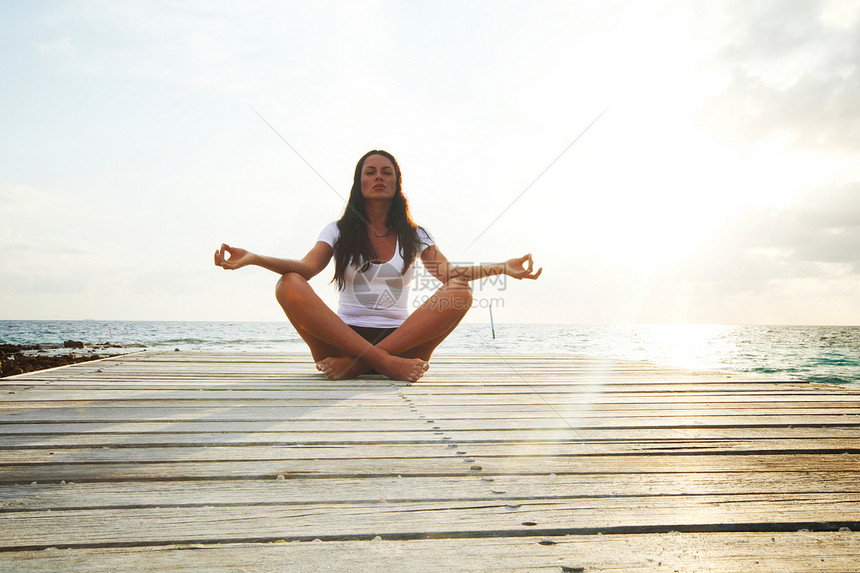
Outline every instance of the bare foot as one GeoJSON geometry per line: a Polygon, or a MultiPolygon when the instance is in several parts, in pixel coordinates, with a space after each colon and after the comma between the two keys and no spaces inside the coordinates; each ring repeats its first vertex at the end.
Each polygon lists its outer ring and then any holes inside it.
{"type": "MultiPolygon", "coordinates": [[[[392,379],[413,382],[421,378],[429,368],[429,364],[421,359],[404,358],[396,356],[388,356],[383,367],[377,368],[380,372],[392,379]]],[[[329,357],[317,362],[316,367],[330,380],[341,380],[354,378],[359,375],[367,372],[371,369],[363,362],[352,357],[329,357]]]]}
{"type": "Polygon", "coordinates": [[[330,380],[340,380],[351,379],[370,370],[363,362],[352,357],[329,357],[317,362],[316,367],[330,380]]]}
{"type": "Polygon", "coordinates": [[[416,358],[404,358],[396,356],[390,356],[381,371],[391,379],[411,382],[415,382],[423,376],[429,368],[429,363],[422,359],[416,358]]]}

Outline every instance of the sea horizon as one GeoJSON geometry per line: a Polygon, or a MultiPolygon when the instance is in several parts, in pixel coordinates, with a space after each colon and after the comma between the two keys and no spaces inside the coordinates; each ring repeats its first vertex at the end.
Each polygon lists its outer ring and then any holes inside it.
{"type": "MultiPolygon", "coordinates": [[[[650,362],[659,365],[696,369],[750,372],[860,387],[860,327],[851,325],[735,325],[666,323],[632,324],[496,323],[493,329],[488,321],[462,323],[440,346],[437,352],[455,353],[565,355],[650,362]]],[[[0,344],[39,345],[42,352],[63,353],[65,341],[78,341],[94,352],[94,345],[101,345],[100,354],[109,353],[129,352],[133,350],[282,353],[307,353],[306,346],[288,321],[195,321],[53,320],[34,319],[30,320],[0,320],[0,344]]]]}

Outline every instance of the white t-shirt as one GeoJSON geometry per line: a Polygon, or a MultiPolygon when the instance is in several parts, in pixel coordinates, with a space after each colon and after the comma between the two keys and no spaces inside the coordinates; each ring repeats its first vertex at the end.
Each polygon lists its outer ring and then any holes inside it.
{"type": "MultiPolygon", "coordinates": [[[[400,326],[408,316],[409,287],[414,275],[414,264],[410,265],[406,272],[401,274],[404,262],[398,240],[393,258],[384,263],[370,265],[366,271],[362,272],[352,264],[348,265],[344,275],[345,285],[339,294],[339,306],[337,314],[346,324],[364,327],[391,328],[400,326]]],[[[333,247],[339,236],[339,230],[336,222],[332,222],[323,229],[317,240],[326,243],[333,247]]],[[[435,244],[433,238],[426,232],[418,228],[419,254],[435,244]]]]}

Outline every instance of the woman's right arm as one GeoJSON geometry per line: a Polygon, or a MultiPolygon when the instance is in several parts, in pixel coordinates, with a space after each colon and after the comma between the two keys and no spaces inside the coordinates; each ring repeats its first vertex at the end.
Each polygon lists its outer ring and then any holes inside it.
{"type": "Polygon", "coordinates": [[[332,256],[333,251],[331,245],[319,240],[312,249],[300,260],[282,259],[255,254],[243,249],[223,244],[220,249],[216,250],[214,258],[215,265],[227,270],[234,270],[250,265],[255,265],[282,275],[292,272],[296,272],[308,280],[323,270],[328,264],[332,256]]]}

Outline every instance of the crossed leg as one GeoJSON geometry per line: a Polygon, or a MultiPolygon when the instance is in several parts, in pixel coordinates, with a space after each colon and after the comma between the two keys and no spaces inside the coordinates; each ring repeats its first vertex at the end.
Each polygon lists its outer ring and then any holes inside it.
{"type": "MultiPolygon", "coordinates": [[[[376,345],[376,347],[394,355],[410,358],[418,358],[428,362],[435,348],[454,330],[471,306],[472,302],[471,289],[466,281],[456,279],[439,288],[434,295],[412,313],[400,327],[376,345]]],[[[371,370],[371,366],[363,360],[351,356],[333,355],[318,362],[318,366],[327,376],[335,378],[353,378],[371,370]]]]}
{"type": "Polygon", "coordinates": [[[429,367],[428,361],[433,351],[457,325],[471,306],[471,290],[466,281],[456,279],[443,286],[405,321],[398,329],[375,346],[360,336],[341,320],[316,294],[305,279],[296,273],[288,273],[279,280],[276,289],[276,297],[291,322],[310,349],[318,368],[331,380],[353,378],[372,369],[393,379],[413,382],[419,379],[429,367]]]}

